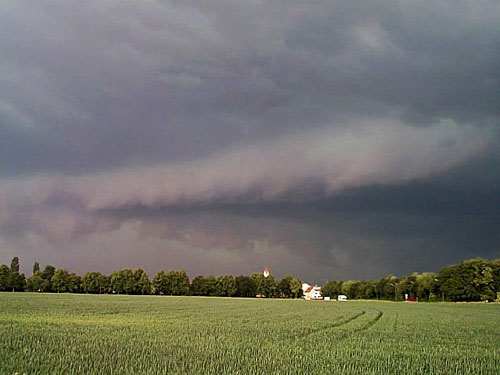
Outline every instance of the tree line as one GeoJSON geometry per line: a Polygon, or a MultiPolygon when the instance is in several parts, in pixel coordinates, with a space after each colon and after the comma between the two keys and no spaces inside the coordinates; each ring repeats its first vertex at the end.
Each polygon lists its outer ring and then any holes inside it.
{"type": "Polygon", "coordinates": [[[393,275],[389,275],[379,280],[359,281],[343,281],[329,280],[322,288],[322,295],[335,298],[341,294],[347,295],[349,299],[377,299],[402,301],[406,297],[423,301],[500,301],[500,259],[489,261],[480,258],[476,258],[442,268],[438,273],[425,272],[420,274],[416,272],[411,275],[400,278],[393,275]]]}
{"type": "Polygon", "coordinates": [[[46,265],[42,271],[38,262],[34,262],[32,276],[28,278],[23,274],[19,272],[19,258],[15,257],[12,261],[10,269],[7,265],[0,265],[0,291],[24,291],[37,292],[111,294],[166,295],[185,295],[235,297],[252,297],[259,296],[271,298],[279,297],[286,298],[298,298],[302,296],[301,281],[297,278],[287,275],[280,280],[275,280],[272,275],[265,277],[260,273],[254,273],[249,276],[240,275],[236,277],[232,275],[208,276],[196,276],[191,282],[185,270],[158,271],[151,281],[144,270],[140,268],[133,270],[129,268],[115,271],[108,276],[98,272],[88,272],[81,276],[61,268],[56,269],[53,265],[46,265]]]}
{"type": "MultiPolygon", "coordinates": [[[[38,262],[34,262],[32,276],[27,278],[19,270],[19,257],[14,257],[11,262],[11,266],[0,265],[0,291],[11,291],[18,292],[25,291],[38,292],[112,294],[221,296],[228,297],[238,297],[299,298],[303,295],[301,279],[288,275],[278,281],[271,275],[266,278],[262,273],[254,273],[248,276],[243,275],[197,276],[190,281],[184,270],[158,271],[151,281],[143,269],[139,268],[133,270],[129,268],[115,271],[110,275],[105,275],[99,272],[88,272],[81,276],[63,269],[48,265],[42,270],[38,262]]],[[[341,294],[347,295],[349,299],[359,299],[404,300],[406,296],[423,301],[485,301],[500,300],[500,259],[489,261],[477,258],[442,268],[438,273],[425,272],[399,278],[391,274],[379,280],[357,281],[330,280],[321,287],[322,295],[334,298],[341,294]]]]}

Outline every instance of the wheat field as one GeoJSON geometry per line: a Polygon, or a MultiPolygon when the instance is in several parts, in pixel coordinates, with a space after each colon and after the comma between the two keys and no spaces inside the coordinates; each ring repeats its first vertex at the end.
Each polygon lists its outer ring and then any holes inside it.
{"type": "Polygon", "coordinates": [[[366,301],[330,302],[294,300],[184,297],[82,295],[60,294],[0,293],[0,374],[326,374],[500,374],[500,304],[409,303],[366,301]]]}

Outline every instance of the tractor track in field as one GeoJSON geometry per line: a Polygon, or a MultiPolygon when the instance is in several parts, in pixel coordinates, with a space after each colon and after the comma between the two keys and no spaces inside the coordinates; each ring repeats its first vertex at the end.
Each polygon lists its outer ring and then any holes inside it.
{"type": "Polygon", "coordinates": [[[383,316],[383,312],[379,310],[377,310],[377,314],[375,318],[367,322],[365,325],[354,330],[352,331],[354,332],[358,332],[363,331],[368,329],[377,323],[379,319],[383,316]]]}
{"type": "Polygon", "coordinates": [[[393,332],[396,332],[398,323],[399,314],[397,313],[396,312],[395,317],[393,323],[393,332]]]}
{"type": "Polygon", "coordinates": [[[367,313],[364,310],[354,315],[335,323],[327,325],[323,327],[311,330],[302,334],[294,335],[291,337],[297,339],[306,337],[316,333],[334,328],[337,328],[347,324],[357,319],[367,313]]]}
{"type": "MultiPolygon", "coordinates": [[[[299,335],[295,335],[291,338],[297,339],[304,338],[316,333],[334,328],[341,327],[353,321],[366,314],[364,310],[348,318],[332,324],[316,329],[307,332],[299,335]]],[[[340,341],[348,337],[350,333],[356,333],[364,331],[370,328],[376,324],[383,316],[383,312],[377,309],[377,315],[366,323],[360,327],[356,328],[349,332],[342,334],[339,338],[340,341]]]]}

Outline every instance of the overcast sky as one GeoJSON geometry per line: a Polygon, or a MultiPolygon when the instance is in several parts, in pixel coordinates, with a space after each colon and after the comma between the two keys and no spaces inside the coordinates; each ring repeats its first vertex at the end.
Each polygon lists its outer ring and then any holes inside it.
{"type": "Polygon", "coordinates": [[[21,270],[30,275],[32,262],[49,263],[80,273],[95,270],[108,273],[122,267],[144,267],[151,277],[160,269],[185,269],[192,278],[198,274],[248,274],[268,267],[277,278],[289,272],[309,282],[323,283],[328,279],[367,279],[419,271],[436,271],[448,264],[475,257],[500,258],[500,3],[496,1],[199,1],[34,1],[3,0],[0,15],[0,263],[9,263],[13,256],[21,257],[21,270]]]}

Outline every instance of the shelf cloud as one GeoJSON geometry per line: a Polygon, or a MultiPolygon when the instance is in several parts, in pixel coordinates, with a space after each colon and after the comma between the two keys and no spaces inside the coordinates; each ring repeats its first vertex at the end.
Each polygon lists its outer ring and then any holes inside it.
{"type": "Polygon", "coordinates": [[[239,4],[223,1],[182,4],[176,1],[128,2],[113,0],[105,2],[58,1],[49,3],[7,1],[0,17],[0,236],[0,256],[57,263],[80,272],[94,266],[105,272],[119,266],[142,266],[155,273],[159,264],[187,269],[189,273],[250,272],[268,263],[279,275],[289,271],[313,281],[337,277],[373,277],[389,273],[433,269],[468,256],[498,256],[500,101],[500,7],[495,1],[478,3],[441,1],[427,4],[388,1],[311,3],[251,2],[239,4]]]}

